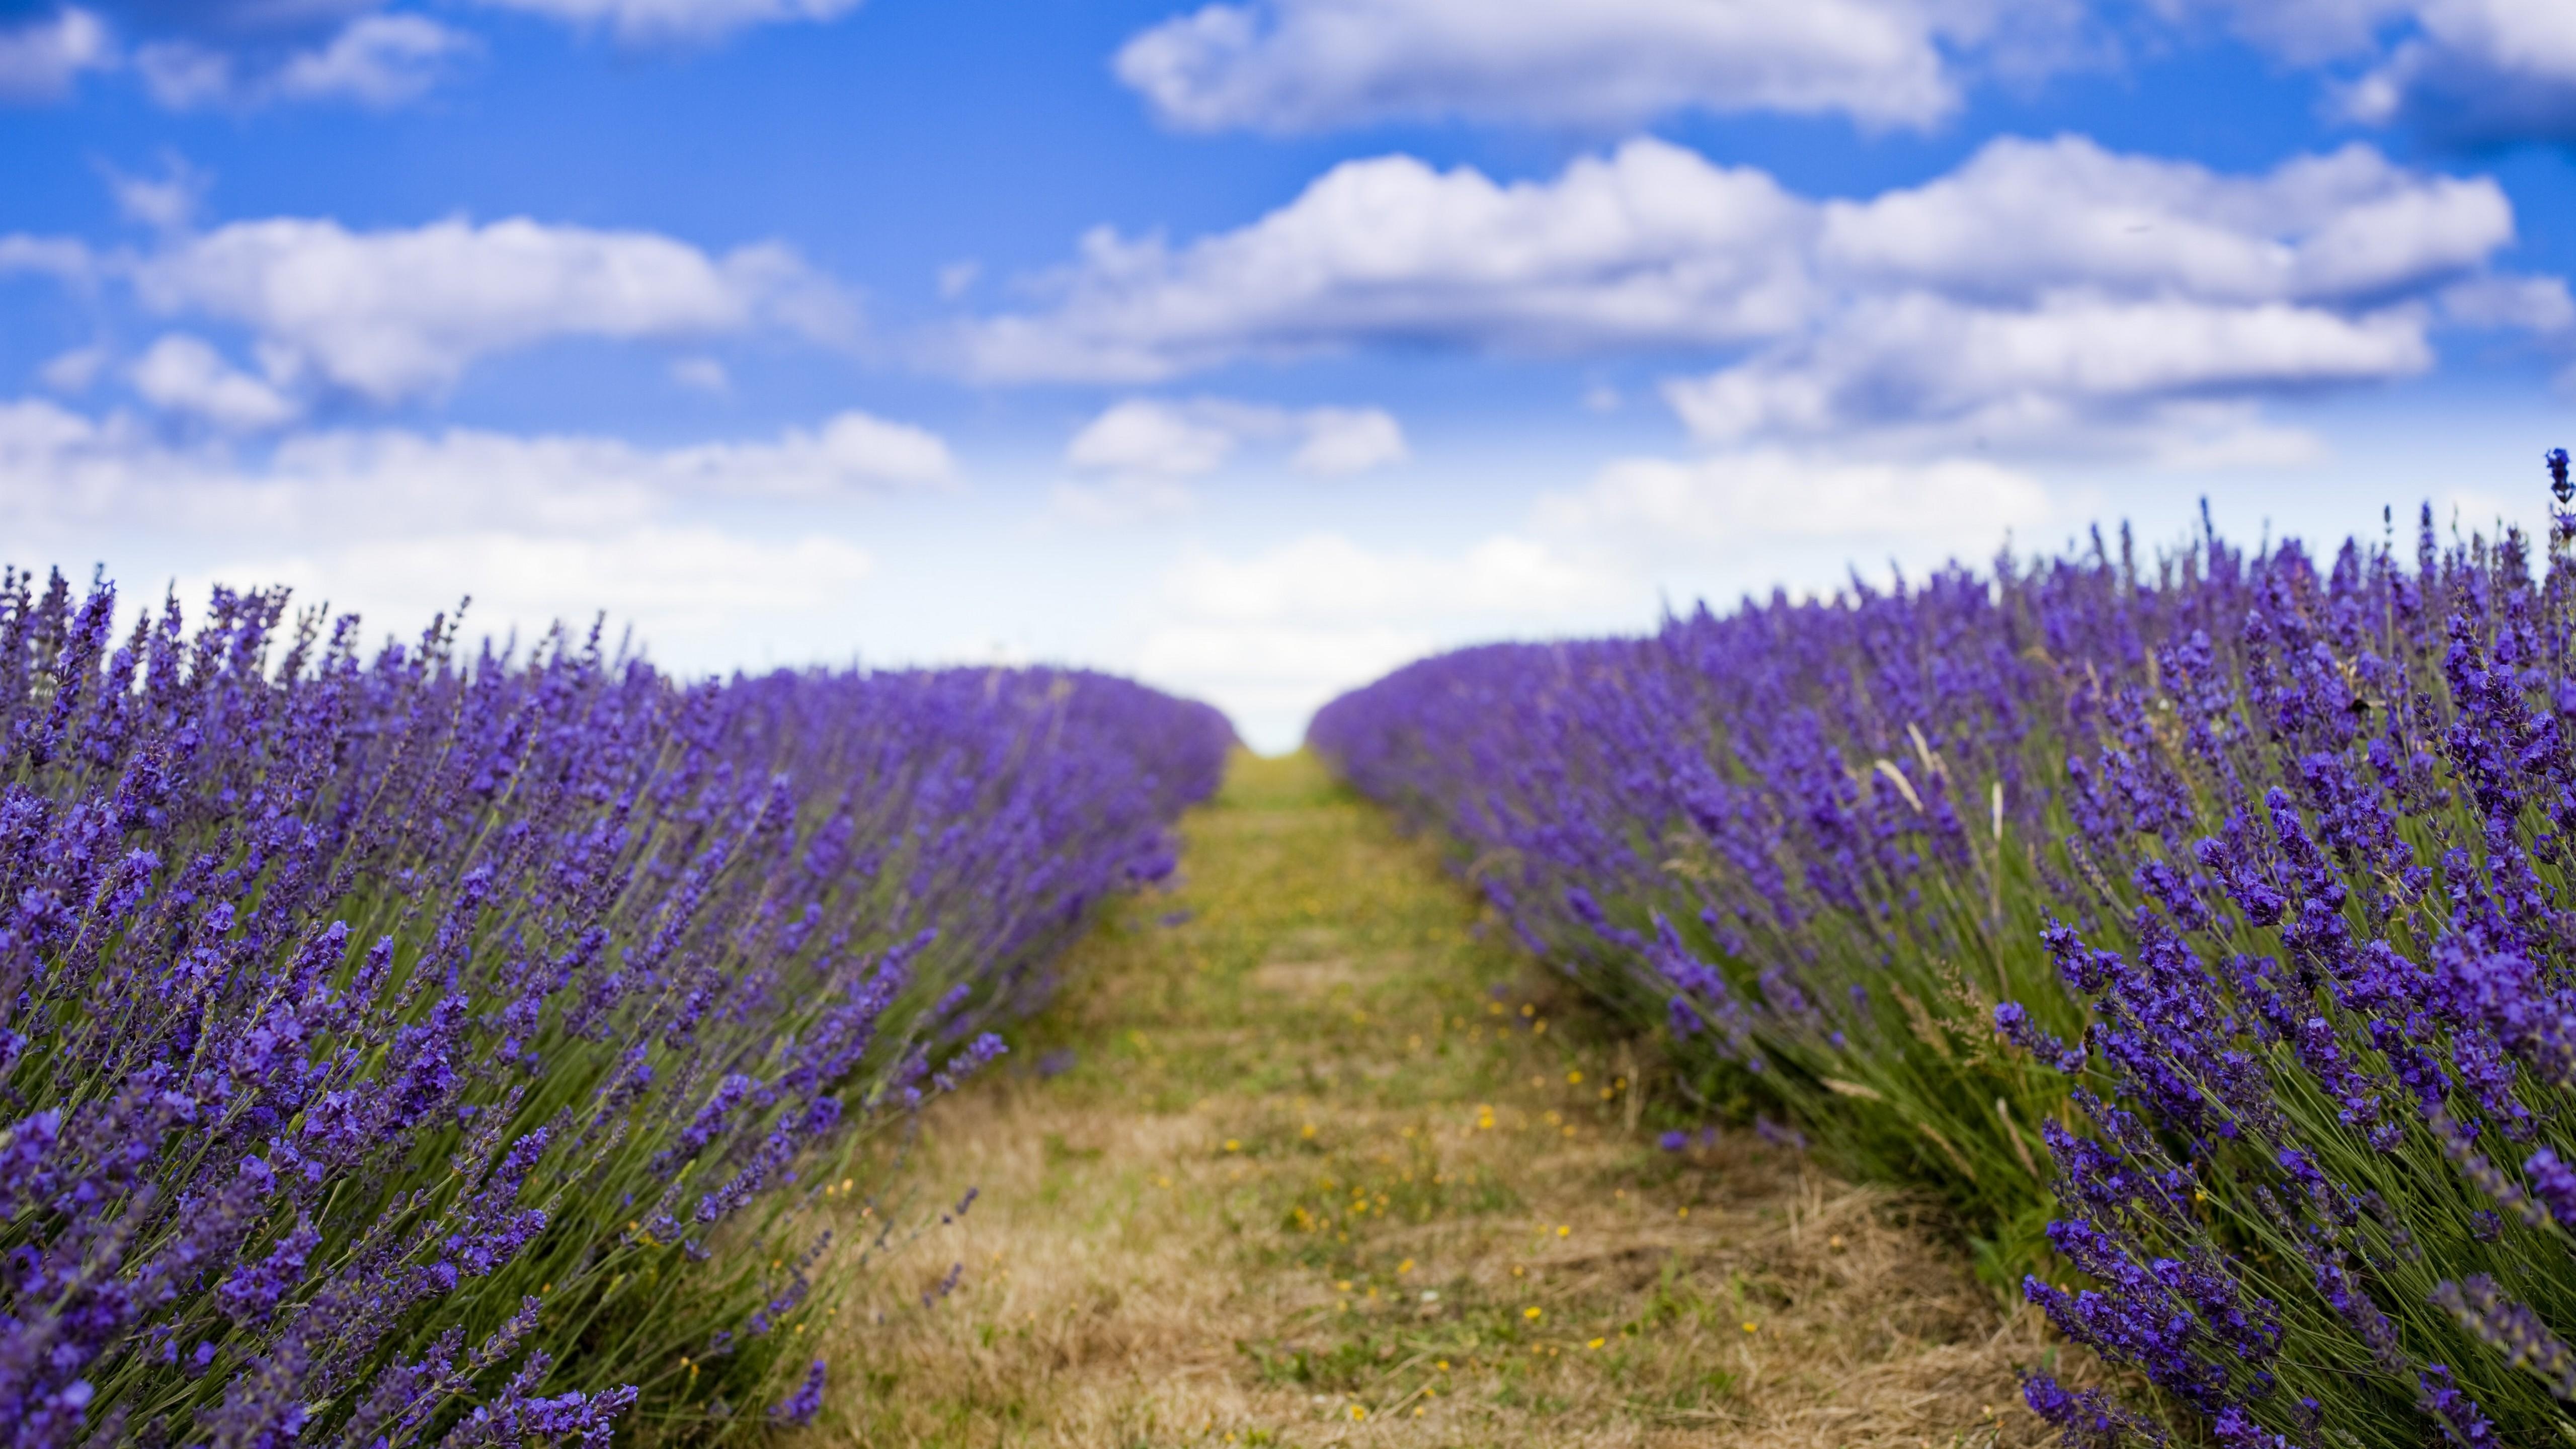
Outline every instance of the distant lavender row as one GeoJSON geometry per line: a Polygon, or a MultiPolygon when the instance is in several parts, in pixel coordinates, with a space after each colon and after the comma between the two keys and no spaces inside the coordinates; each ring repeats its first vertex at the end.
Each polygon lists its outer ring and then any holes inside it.
{"type": "MultiPolygon", "coordinates": [[[[1666,1036],[1688,1087],[1712,1102],[1785,1115],[1850,1165],[1931,1185],[1952,1198],[1991,1266],[2032,1268],[2024,1289],[2066,1335],[2137,1372],[2226,1446],[2544,1444],[2576,1422],[2576,892],[2576,571],[2558,534],[2544,563],[2518,538],[2440,542],[2427,516],[2413,558],[2353,542],[2322,568],[2294,543],[2249,556],[2208,535],[2143,569],[2123,547],[1902,587],[1674,620],[1654,638],[1470,650],[1417,664],[1326,708],[1311,737],[1361,788],[1455,834],[1489,897],[1533,947],[1666,1036]]],[[[2080,1445],[2161,1439],[2147,1417],[2034,1376],[2026,1397],[2080,1445]]]]}
{"type": "Polygon", "coordinates": [[[174,601],[115,637],[115,593],[0,580],[0,1444],[604,1444],[614,1423],[695,1439],[813,1414],[823,1387],[806,1332],[833,1296],[812,1278],[828,1199],[881,1186],[856,1180],[859,1139],[1000,1051],[989,1033],[1044,993],[1049,961],[1102,896],[1170,872],[1169,821],[1215,787],[1232,731],[1214,711],[1099,675],[1042,669],[780,674],[691,685],[557,631],[527,655],[458,653],[451,625],[366,653],[356,619],[288,614],[284,593],[219,591],[192,632],[174,601]]]}

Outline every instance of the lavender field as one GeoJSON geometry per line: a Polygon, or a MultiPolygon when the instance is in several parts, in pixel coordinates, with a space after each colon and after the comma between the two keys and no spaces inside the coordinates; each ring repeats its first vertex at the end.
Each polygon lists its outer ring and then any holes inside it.
{"type": "Polygon", "coordinates": [[[17,1447],[127,1443],[446,1445],[727,1439],[813,1419],[832,1384],[816,1344],[866,1246],[834,1241],[835,1199],[879,1200],[897,1186],[854,1164],[853,1150],[994,1060],[1004,1029],[1048,995],[1052,962],[1103,898],[1169,874],[1173,816],[1214,788],[1233,734],[1216,713],[1104,676],[1052,670],[796,673],[689,682],[560,630],[522,649],[460,650],[451,624],[370,648],[356,618],[290,611],[283,592],[218,592],[193,620],[172,600],[117,635],[114,587],[13,574],[0,584],[0,896],[0,1438],[17,1447]]]}
{"type": "Polygon", "coordinates": [[[1948,1201],[1985,1269],[2040,1308],[2058,1333],[2136,1379],[2126,1397],[2027,1378],[2027,1405],[2084,1446],[2206,1435],[2228,1446],[2548,1443],[2568,1430],[2576,1386],[2576,1135],[2576,941],[2565,905],[2576,846],[2576,526],[2565,452],[2547,458],[2560,518],[2547,541],[2440,534],[2428,508],[2403,553],[2395,540],[2242,550],[2212,533],[2143,558],[2127,536],[2072,555],[1942,571],[1911,584],[1676,618],[1650,638],[1473,648],[1413,665],[1326,708],[1312,739],[1363,790],[1456,840],[1460,866],[1528,946],[1666,1047],[1705,1108],[1808,1139],[1851,1173],[1918,1183],[1948,1201]]]}
{"type": "MultiPolygon", "coordinates": [[[[1386,847],[1327,830],[1300,861],[1210,855],[1224,935],[1167,912],[1179,953],[1064,955],[1112,902],[1175,877],[1182,813],[1215,797],[1236,738],[1221,714],[1106,675],[1050,669],[794,672],[690,681],[570,631],[467,649],[444,617],[405,643],[257,589],[122,614],[112,584],[0,579],[1,897],[0,1416],[15,1446],[711,1442],[876,1424],[924,1355],[986,1353],[1010,1309],[975,1286],[956,1312],[991,1325],[844,1384],[834,1354],[882,1362],[885,1256],[968,1218],[981,1192],[912,1162],[922,1121],[970,1121],[1015,1242],[1048,1235],[1062,1184],[1007,1155],[1144,1110],[1132,1152],[1204,1179],[1204,1212],[1230,1223],[1319,1165],[1327,1196],[1274,1208],[1288,1244],[1219,1269],[1255,1282],[1319,1270],[1409,1293],[1414,1255],[1456,1260],[1407,1327],[1363,1313],[1344,1352],[1396,1377],[1296,1368],[1357,1426],[1429,1358],[1492,1376],[1489,1405],[1524,1404],[1527,1353],[1562,1353],[1479,1219],[1543,1190],[1519,1158],[1477,1153],[1547,1026],[1544,988],[1494,985],[1490,1050],[1472,991],[1417,964],[1465,939],[1396,867],[1331,863],[1386,847]],[[1078,1019],[1205,970],[1217,941],[1243,984],[1155,1024],[1205,1041],[1181,1077],[1144,1043],[1069,1116],[1017,1085],[964,1119],[938,1104],[979,1084],[1085,959],[1124,985],[1074,984],[1078,1019]],[[1268,1019],[1370,1022],[1369,1001],[1468,1053],[1420,1090],[1323,1112],[1316,1073],[1241,1044],[1268,1019]],[[1372,1206],[1328,1196],[1385,1111],[1431,1181],[1489,1182],[1479,1196],[1408,1198],[1414,1237],[1351,1247],[1372,1206]],[[1257,1189],[1146,1147],[1171,1111],[1228,1135],[1214,1163],[1281,1157],[1257,1189]],[[1355,930],[1415,940],[1405,956],[1300,957],[1355,930]]],[[[1658,1147],[1689,1177],[1770,1172],[1708,1149],[1726,1139],[1924,1204],[1936,1247],[2027,1306],[2008,1355],[2027,1409],[2071,1444],[2381,1445],[2547,1443],[2576,1402],[2576,934],[2562,905],[2576,858],[2576,487],[2554,451],[2549,540],[2413,528],[2339,546],[2115,543],[1671,618],[1650,636],[1475,647],[1414,663],[1325,707],[1310,734],[1321,762],[1437,845],[1503,953],[1575,989],[1564,1082],[1611,1076],[1583,1124],[1522,1094],[1513,1130],[1658,1147]]],[[[1717,1349],[1576,1274],[1556,1298],[1614,1370],[1683,1383],[1717,1349]]],[[[926,1325],[969,1273],[964,1256],[918,1296],[926,1325]]],[[[1055,1046],[1011,1080],[1043,1083],[1085,1060],[1055,1046]]],[[[990,1387],[929,1377],[973,1422],[990,1387]]],[[[1673,1174],[1623,1167],[1642,1199],[1674,1192],[1673,1174]]],[[[1394,1405],[1439,1403],[1437,1374],[1394,1405]]]]}

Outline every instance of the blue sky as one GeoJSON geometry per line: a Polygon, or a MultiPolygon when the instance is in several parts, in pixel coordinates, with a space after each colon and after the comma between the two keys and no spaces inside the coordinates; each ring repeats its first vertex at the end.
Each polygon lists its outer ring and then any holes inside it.
{"type": "Polygon", "coordinates": [[[2426,501],[2467,525],[2540,516],[2539,452],[2576,432],[2576,10],[2552,0],[1595,0],[1580,7],[1507,0],[0,0],[0,549],[19,564],[104,565],[135,594],[274,580],[403,632],[462,594],[494,631],[606,607],[679,669],[822,661],[1077,660],[1213,699],[1262,747],[1286,747],[1321,700],[1425,650],[1474,639],[1647,627],[1663,607],[2055,545],[2099,521],[2178,538],[2204,496],[2227,529],[2334,539],[2426,501]]]}

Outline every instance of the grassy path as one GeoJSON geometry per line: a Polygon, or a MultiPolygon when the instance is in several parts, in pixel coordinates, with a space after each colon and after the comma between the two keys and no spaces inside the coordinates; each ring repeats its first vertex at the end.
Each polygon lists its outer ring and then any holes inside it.
{"type": "Polygon", "coordinates": [[[1184,880],[1174,891],[1121,903],[1066,964],[1069,988],[994,1076],[927,1115],[914,1180],[982,1195],[970,1213],[880,1258],[835,1350],[840,1375],[821,1437],[862,1445],[2017,1445],[2038,1442],[2037,1422],[2018,1407],[2009,1366],[2045,1352],[1881,1193],[1833,1182],[1792,1153],[1739,1133],[1669,1153],[1654,1138],[1679,1117],[1642,1092],[1654,1079],[1511,946],[1481,936],[1479,903],[1445,874],[1429,843],[1405,840],[1307,758],[1243,759],[1220,798],[1185,821],[1184,880]]]}

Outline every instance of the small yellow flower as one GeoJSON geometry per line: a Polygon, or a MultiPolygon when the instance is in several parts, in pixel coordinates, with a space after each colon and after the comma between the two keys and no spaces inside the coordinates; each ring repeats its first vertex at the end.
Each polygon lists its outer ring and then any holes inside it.
{"type": "Polygon", "coordinates": [[[1689,1212],[1689,1207],[1685,1205],[1677,1208],[1677,1217],[1687,1219],[1689,1212]]]}
{"type": "Polygon", "coordinates": [[[1534,1322],[1540,1320],[1544,1314],[1539,1306],[1529,1306],[1522,1311],[1525,1319],[1534,1322]]]}
{"type": "Polygon", "coordinates": [[[1448,1360],[1443,1359],[1436,1362],[1436,1367],[1439,1371],[1446,1372],[1450,1369],[1450,1364],[1448,1360]]]}
{"type": "Polygon", "coordinates": [[[1588,1341],[1587,1347],[1593,1350],[1598,1350],[1605,1346],[1606,1337],[1595,1337],[1588,1341]]]}
{"type": "Polygon", "coordinates": [[[1572,1070],[1568,1072],[1566,1080],[1569,1085],[1580,1085],[1584,1079],[1584,1074],[1579,1070],[1572,1070]]]}
{"type": "Polygon", "coordinates": [[[1407,1258],[1400,1263],[1397,1270],[1399,1275],[1409,1274],[1415,1266],[1414,1260],[1407,1258]]]}
{"type": "Polygon", "coordinates": [[[1354,1422],[1363,1421],[1367,1416],[1367,1412],[1364,1407],[1354,1404],[1349,1407],[1349,1417],[1354,1422]]]}
{"type": "Polygon", "coordinates": [[[1561,1239],[1566,1238],[1570,1236],[1570,1225],[1559,1225],[1556,1231],[1556,1235],[1561,1239]]]}
{"type": "Polygon", "coordinates": [[[1318,1130],[1314,1123],[1305,1123],[1301,1130],[1301,1134],[1305,1139],[1312,1140],[1317,1136],[1318,1130]]]}
{"type": "Polygon", "coordinates": [[[1238,1139],[1229,1138],[1224,1141],[1224,1150],[1230,1153],[1240,1151],[1240,1144],[1238,1139]]]}
{"type": "Polygon", "coordinates": [[[1347,1293],[1352,1290],[1352,1283],[1348,1280],[1340,1280],[1336,1285],[1338,1292],[1347,1293]]]}
{"type": "Polygon", "coordinates": [[[1750,1334],[1755,1333],[1759,1330],[1756,1323],[1752,1321],[1745,1321],[1741,1326],[1744,1332],[1750,1334]]]}

